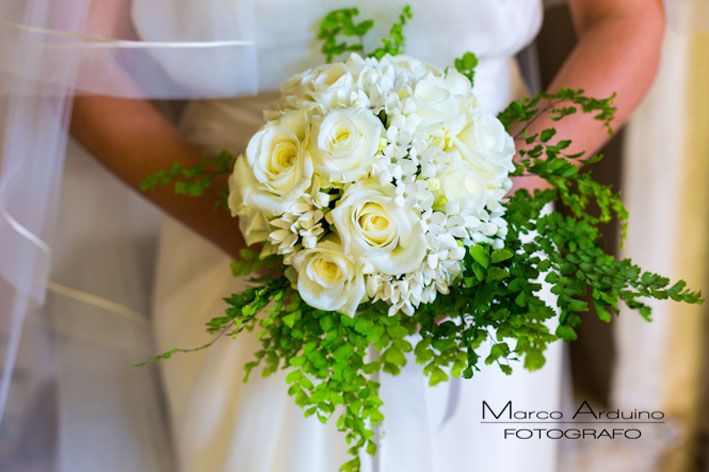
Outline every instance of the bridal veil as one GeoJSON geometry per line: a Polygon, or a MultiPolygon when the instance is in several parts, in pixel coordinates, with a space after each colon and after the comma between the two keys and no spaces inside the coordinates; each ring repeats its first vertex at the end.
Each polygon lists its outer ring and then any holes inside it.
{"type": "Polygon", "coordinates": [[[130,367],[153,352],[144,314],[148,312],[154,215],[151,210],[71,143],[67,133],[73,96],[85,93],[135,99],[194,99],[224,97],[250,93],[257,89],[255,46],[251,38],[250,3],[214,0],[3,0],[0,4],[0,302],[0,468],[7,470],[33,466],[38,470],[110,470],[109,464],[124,470],[169,470],[169,443],[154,369],[130,367]],[[204,10],[198,16],[204,24],[183,25],[194,9],[204,10]]]}

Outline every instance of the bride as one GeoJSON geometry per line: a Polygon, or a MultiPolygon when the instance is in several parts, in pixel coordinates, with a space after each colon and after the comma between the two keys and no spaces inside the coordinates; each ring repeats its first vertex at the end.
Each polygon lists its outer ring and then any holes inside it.
{"type": "MultiPolygon", "coordinates": [[[[395,18],[404,2],[293,0],[133,0],[127,8],[124,1],[112,0],[90,6],[86,33],[114,32],[127,21],[131,33],[147,44],[170,40],[186,44],[229,37],[230,31],[246,42],[231,55],[217,53],[218,47],[201,49],[199,54],[176,48],[149,48],[151,63],[158,65],[169,91],[120,69],[121,85],[112,96],[85,94],[74,97],[71,130],[74,138],[122,180],[135,188],[146,175],[175,163],[194,164],[202,153],[228,149],[238,154],[262,121],[261,113],[285,77],[322,62],[314,32],[320,19],[331,9],[355,5],[384,30],[395,18]],[[188,102],[174,126],[165,113],[146,100],[118,98],[139,96],[134,90],[147,90],[144,96],[212,98],[188,102]]],[[[222,340],[207,350],[175,357],[159,364],[179,469],[186,471],[334,471],[346,458],[345,442],[333,424],[322,425],[314,418],[306,419],[288,396],[281,373],[265,378],[253,374],[248,384],[242,383],[242,368],[259,345],[255,334],[242,335],[237,342],[222,340]]],[[[516,410],[560,409],[561,377],[561,344],[547,352],[547,366],[535,373],[517,371],[508,378],[490,367],[470,381],[457,381],[430,389],[415,361],[409,362],[398,378],[381,378],[385,420],[376,458],[363,457],[363,471],[556,470],[556,441],[504,439],[502,426],[482,423],[483,400],[499,410],[510,400],[516,410]]],[[[173,217],[165,219],[161,227],[153,297],[153,330],[157,350],[201,345],[208,339],[203,324],[222,309],[220,299],[244,283],[230,276],[229,259],[242,245],[236,221],[213,209],[213,202],[227,182],[219,180],[202,200],[177,197],[165,189],[146,196],[173,217]]],[[[407,28],[407,53],[443,68],[465,51],[472,50],[482,58],[476,77],[476,93],[485,108],[495,113],[526,90],[512,57],[534,39],[542,20],[541,0],[410,0],[415,16],[407,28]]],[[[580,87],[593,97],[618,93],[617,127],[623,123],[649,87],[657,66],[664,14],[660,0],[570,0],[579,42],[549,88],[580,87]]],[[[589,118],[578,116],[554,125],[562,136],[571,137],[578,150],[596,151],[608,137],[605,131],[589,118]]],[[[516,187],[539,188],[543,183],[530,177],[516,180],[516,187]]],[[[535,124],[537,131],[552,125],[547,116],[535,124]]]]}

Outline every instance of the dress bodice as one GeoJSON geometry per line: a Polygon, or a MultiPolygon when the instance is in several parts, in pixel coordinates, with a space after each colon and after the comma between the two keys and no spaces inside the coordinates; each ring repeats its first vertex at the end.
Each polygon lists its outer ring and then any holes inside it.
{"type": "Polygon", "coordinates": [[[317,35],[318,24],[326,13],[336,8],[358,6],[361,17],[375,19],[375,28],[364,41],[371,47],[386,33],[404,4],[412,4],[414,16],[406,28],[406,53],[440,67],[451,65],[454,58],[469,50],[481,57],[477,77],[479,98],[491,108],[500,108],[509,97],[510,81],[507,60],[530,42],[540,26],[542,13],[541,0],[394,0],[383,2],[375,0],[354,1],[349,0],[206,0],[198,2],[187,0],[134,0],[132,17],[138,33],[146,40],[222,40],[235,37],[254,40],[253,63],[241,56],[226,64],[220,61],[217,65],[208,52],[200,57],[204,64],[186,63],[177,55],[157,50],[155,56],[172,79],[190,86],[228,90],[230,83],[237,83],[239,77],[247,74],[257,76],[257,91],[274,90],[288,76],[323,62],[317,35]]]}

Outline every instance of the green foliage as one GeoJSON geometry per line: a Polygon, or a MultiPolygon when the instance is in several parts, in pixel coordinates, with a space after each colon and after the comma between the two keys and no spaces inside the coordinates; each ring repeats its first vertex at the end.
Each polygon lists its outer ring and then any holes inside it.
{"type": "Polygon", "coordinates": [[[146,192],[154,190],[159,186],[163,186],[173,183],[174,194],[195,197],[202,197],[207,189],[212,185],[214,176],[221,174],[230,174],[236,158],[226,150],[215,156],[203,156],[196,165],[191,167],[185,167],[176,162],[168,170],[160,170],[141,181],[140,190],[146,192]]]}
{"type": "Polygon", "coordinates": [[[568,342],[577,338],[575,329],[581,322],[581,315],[589,310],[587,299],[591,300],[597,314],[603,321],[610,322],[613,315],[617,315],[622,302],[649,321],[652,309],[642,299],[668,299],[688,303],[702,303],[700,293],[687,290],[684,280],[673,284],[666,277],[643,271],[629,259],[619,260],[604,251],[599,226],[614,219],[619,222],[623,236],[627,225],[628,214],[619,196],[609,187],[594,180],[590,172],[575,165],[574,159],[586,164],[598,163],[602,155],[583,160],[583,153],[569,154],[564,151],[572,145],[569,140],[552,141],[556,136],[556,130],[551,128],[532,135],[526,133],[533,122],[545,113],[558,120],[577,112],[590,113],[610,131],[615,109],[612,105],[613,98],[595,99],[584,96],[583,90],[564,89],[554,94],[544,93],[512,103],[499,116],[508,130],[521,129],[515,134],[520,158],[515,175],[536,175],[545,179],[553,188],[531,194],[525,190],[519,190],[508,201],[506,218],[511,226],[504,246],[515,252],[515,256],[531,262],[529,269],[550,284],[552,293],[556,295],[559,314],[559,324],[555,334],[568,342]],[[542,213],[542,208],[550,203],[566,208],[568,217],[559,212],[542,213]],[[540,262],[533,259],[536,254],[544,255],[540,262]],[[534,237],[527,237],[535,231],[534,237]]]}
{"type": "Polygon", "coordinates": [[[402,8],[397,22],[393,24],[387,37],[382,38],[381,42],[381,46],[370,53],[369,56],[379,59],[388,54],[394,56],[401,54],[405,51],[405,43],[404,28],[413,15],[411,5],[407,5],[402,8]]]}
{"type": "Polygon", "coordinates": [[[513,102],[504,110],[498,116],[508,130],[519,129],[514,136],[517,145],[519,158],[514,176],[534,174],[546,179],[556,190],[555,197],[559,197],[561,203],[571,211],[575,217],[592,225],[609,222],[616,216],[620,224],[622,240],[625,236],[628,214],[619,196],[614,193],[611,187],[595,181],[590,173],[582,171],[573,161],[577,160],[581,164],[592,164],[601,160],[603,156],[597,155],[584,159],[584,152],[572,154],[565,151],[571,146],[571,140],[559,140],[552,143],[552,139],[556,137],[556,131],[553,127],[531,135],[527,132],[533,123],[542,116],[546,115],[557,121],[578,112],[591,114],[612,134],[611,124],[615,114],[615,109],[612,104],[614,96],[604,99],[596,99],[584,96],[584,91],[565,88],[556,93],[542,93],[513,102]]]}
{"type": "Polygon", "coordinates": [[[286,268],[281,257],[275,255],[271,255],[267,257],[261,257],[258,251],[252,248],[247,247],[239,250],[239,255],[231,264],[231,269],[233,277],[252,276],[252,281],[260,282],[264,276],[266,280],[276,274],[282,274],[286,268]],[[255,274],[265,274],[260,277],[255,276],[255,274]]]}
{"type": "MultiPolygon", "coordinates": [[[[669,299],[690,303],[701,303],[700,293],[687,290],[683,281],[672,284],[667,278],[643,271],[629,260],[618,260],[603,250],[598,225],[616,218],[624,224],[628,215],[618,196],[572,163],[583,156],[566,154],[569,140],[554,141],[557,132],[552,128],[530,136],[525,133],[530,123],[545,112],[562,118],[578,111],[592,114],[608,128],[614,113],[611,101],[586,98],[581,91],[564,90],[556,94],[543,94],[514,103],[500,115],[509,130],[515,124],[523,126],[517,137],[521,159],[516,175],[535,174],[547,180],[553,188],[531,194],[525,190],[516,191],[507,204],[508,231],[503,249],[494,249],[485,243],[468,247],[461,277],[448,294],[418,308],[412,317],[401,314],[386,317],[387,307],[379,303],[362,305],[354,318],[310,308],[284,279],[267,276],[255,280],[259,285],[225,299],[229,305],[225,315],[212,319],[208,325],[210,333],[235,336],[244,331],[258,330],[262,346],[246,369],[246,378],[259,366],[263,376],[284,368],[287,372],[288,391],[307,416],[315,415],[323,423],[336,416],[337,427],[345,433],[352,458],[341,467],[343,471],[360,470],[359,450],[376,453],[375,427],[383,421],[378,380],[382,374],[398,375],[410,355],[422,366],[431,386],[458,377],[472,378],[483,364],[497,366],[504,374],[511,374],[516,363],[531,371],[544,366],[546,346],[558,339],[572,340],[588,306],[588,297],[603,321],[609,321],[623,302],[649,320],[652,312],[642,298],[669,299]],[[547,282],[556,298],[556,307],[548,305],[541,292],[543,280],[547,282]],[[569,208],[569,216],[543,210],[551,202],[569,208]],[[558,316],[555,332],[550,331],[548,322],[558,316]],[[414,346],[409,335],[419,334],[414,346]]],[[[234,266],[234,275],[253,273],[279,261],[261,261],[254,250],[245,249],[234,266]]]]}
{"type": "Polygon", "coordinates": [[[604,99],[598,99],[585,96],[583,90],[579,89],[563,88],[555,93],[540,92],[531,97],[527,97],[513,102],[497,116],[510,131],[513,124],[525,124],[515,137],[517,138],[523,135],[536,120],[543,115],[550,116],[552,120],[557,121],[580,111],[589,114],[593,114],[595,119],[601,122],[611,135],[613,131],[611,126],[616,110],[612,105],[616,94],[604,99]]]}
{"type": "MultiPolygon", "coordinates": [[[[375,427],[383,421],[378,379],[384,374],[397,375],[411,357],[417,361],[432,386],[454,377],[472,378],[482,365],[495,365],[508,375],[516,364],[533,371],[544,366],[546,346],[559,339],[572,340],[590,301],[601,320],[610,321],[623,302],[649,321],[652,312],[645,299],[667,299],[689,303],[702,303],[700,293],[687,290],[684,280],[673,284],[665,277],[643,271],[629,260],[619,260],[604,251],[598,226],[616,218],[624,229],[628,215],[618,195],[574,164],[575,159],[589,165],[601,159],[601,155],[583,159],[583,153],[569,154],[570,140],[559,140],[553,127],[530,135],[530,125],[544,115],[557,121],[578,112],[591,114],[610,132],[615,111],[612,97],[603,100],[586,97],[582,90],[565,89],[553,94],[543,93],[514,102],[498,116],[508,130],[514,130],[520,160],[515,175],[535,174],[549,182],[551,189],[533,192],[518,190],[506,203],[508,230],[502,250],[483,243],[469,247],[462,263],[462,273],[447,295],[439,295],[434,302],[420,306],[411,317],[400,313],[387,317],[388,306],[380,302],[361,305],[355,317],[315,309],[304,303],[287,279],[274,275],[285,268],[278,257],[261,259],[256,250],[245,248],[232,266],[234,275],[263,274],[252,279],[253,286],[224,300],[228,304],[224,314],[212,319],[206,327],[216,338],[198,349],[206,348],[224,334],[235,338],[244,331],[257,331],[262,346],[245,368],[245,380],[258,368],[263,376],[286,369],[289,394],[308,416],[314,416],[324,423],[335,417],[338,429],[345,433],[351,458],[340,470],[359,471],[361,449],[373,455],[376,451],[375,427]],[[555,306],[548,305],[541,291],[545,280],[556,297],[555,306]],[[568,208],[567,214],[544,211],[551,203],[568,208]],[[558,323],[553,333],[547,325],[558,316],[558,323]]],[[[363,51],[362,38],[373,25],[371,21],[354,22],[358,9],[333,10],[323,21],[319,37],[324,41],[323,52],[329,61],[346,51],[363,51]]],[[[212,182],[205,170],[210,163],[219,172],[230,172],[234,157],[224,153],[213,162],[205,161],[189,170],[179,166],[155,174],[144,181],[145,191],[174,181],[176,193],[200,196],[212,182]]],[[[406,6],[381,47],[372,53],[376,57],[403,52],[404,43],[403,29],[412,12],[406,6]]],[[[470,52],[455,61],[455,67],[473,83],[477,58],[470,52]]],[[[158,361],[192,349],[175,349],[147,361],[158,361]]]]}
{"type": "Polygon", "coordinates": [[[378,382],[375,373],[382,372],[396,374],[406,362],[405,353],[413,349],[406,337],[416,331],[416,320],[404,316],[386,317],[386,306],[370,305],[364,307],[354,319],[338,313],[317,310],[302,302],[297,293],[282,279],[274,279],[261,286],[227,298],[228,307],[224,316],[213,319],[209,324],[210,332],[221,332],[226,329],[228,335],[233,336],[245,330],[258,329],[262,347],[255,355],[255,360],[246,365],[245,381],[258,366],[262,375],[269,375],[280,369],[287,369],[288,392],[303,410],[306,416],[315,416],[324,423],[335,415],[338,429],[345,432],[352,459],[342,466],[342,470],[359,470],[358,452],[362,447],[373,454],[376,448],[373,428],[383,420],[378,382]],[[370,356],[370,348],[375,348],[382,355],[370,356]]]}
{"type": "Polygon", "coordinates": [[[355,18],[359,13],[358,8],[346,8],[332,11],[325,16],[320,25],[318,37],[323,43],[321,49],[322,53],[326,58],[326,62],[330,63],[337,57],[347,52],[358,52],[362,53],[364,51],[363,38],[366,34],[374,25],[373,20],[366,20],[356,23],[355,18]]]}
{"type": "Polygon", "coordinates": [[[479,62],[478,58],[473,52],[467,52],[454,60],[454,66],[457,71],[468,78],[472,87],[474,84],[475,74],[475,70],[479,62]]]}
{"type": "Polygon", "coordinates": [[[430,374],[443,371],[453,376],[473,377],[481,360],[486,364],[495,364],[506,374],[512,373],[512,363],[523,360],[526,368],[534,371],[543,365],[543,352],[547,344],[556,339],[544,322],[553,317],[555,312],[536,295],[541,286],[535,266],[543,262],[537,255],[521,257],[516,252],[516,246],[494,251],[488,244],[480,244],[470,247],[463,263],[464,268],[460,284],[453,286],[450,295],[438,297],[433,303],[420,307],[414,316],[418,321],[421,340],[416,347],[417,361],[424,364],[424,373],[429,374],[430,383],[435,384],[438,379],[430,374]],[[484,357],[480,351],[485,341],[490,350],[484,357]],[[445,321],[441,322],[441,315],[445,315],[445,321]]]}
{"type": "Polygon", "coordinates": [[[321,51],[326,58],[326,62],[330,63],[338,57],[349,52],[356,52],[380,59],[386,55],[397,55],[403,53],[405,48],[405,41],[404,28],[413,15],[411,5],[405,5],[399,15],[398,21],[393,24],[387,36],[381,39],[381,45],[373,51],[367,54],[364,50],[364,37],[374,25],[373,20],[356,21],[355,17],[359,15],[359,10],[355,8],[349,8],[334,10],[327,14],[321,22],[318,37],[322,42],[321,51]]]}

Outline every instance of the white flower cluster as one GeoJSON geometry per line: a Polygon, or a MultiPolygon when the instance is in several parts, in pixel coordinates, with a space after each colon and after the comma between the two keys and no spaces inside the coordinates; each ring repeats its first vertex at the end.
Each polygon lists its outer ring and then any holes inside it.
{"type": "Polygon", "coordinates": [[[265,253],[282,255],[290,277],[305,302],[314,307],[354,315],[361,302],[382,300],[390,305],[390,314],[400,311],[410,315],[420,304],[433,301],[438,293],[446,294],[459,273],[467,246],[483,241],[500,248],[507,229],[502,202],[511,185],[508,175],[513,169],[514,142],[497,118],[479,108],[467,78],[454,70],[443,71],[412,58],[387,56],[379,60],[352,55],[346,62],[324,65],[289,78],[282,86],[282,97],[273,109],[266,112],[267,124],[251,138],[245,153],[237,159],[230,181],[230,207],[248,244],[263,243],[265,253]]]}

